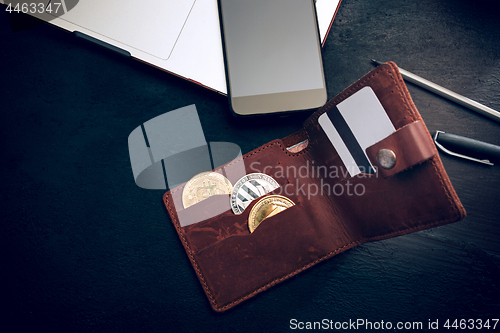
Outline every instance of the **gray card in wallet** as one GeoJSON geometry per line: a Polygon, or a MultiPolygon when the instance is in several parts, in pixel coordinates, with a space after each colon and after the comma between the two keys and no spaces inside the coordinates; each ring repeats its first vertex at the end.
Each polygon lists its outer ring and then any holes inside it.
{"type": "Polygon", "coordinates": [[[394,127],[382,106],[373,91],[370,87],[365,87],[329,110],[318,118],[319,123],[325,132],[344,163],[349,172],[350,176],[354,176],[360,173],[375,173],[374,167],[370,162],[365,152],[366,148],[379,141],[391,134],[395,131],[394,127]]]}

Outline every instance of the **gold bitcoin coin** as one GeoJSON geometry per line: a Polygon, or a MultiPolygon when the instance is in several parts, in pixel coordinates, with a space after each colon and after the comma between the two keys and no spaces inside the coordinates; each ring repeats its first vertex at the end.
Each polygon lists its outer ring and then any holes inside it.
{"type": "Polygon", "coordinates": [[[295,205],[293,201],[283,196],[279,195],[270,195],[261,199],[254,205],[249,214],[248,222],[248,226],[251,233],[257,228],[264,219],[268,218],[277,214],[295,205]]]}
{"type": "Polygon", "coordinates": [[[182,202],[185,209],[204,200],[214,195],[231,194],[232,188],[232,184],[227,178],[220,174],[215,172],[203,172],[196,175],[187,182],[183,190],[182,197],[182,202]]]}

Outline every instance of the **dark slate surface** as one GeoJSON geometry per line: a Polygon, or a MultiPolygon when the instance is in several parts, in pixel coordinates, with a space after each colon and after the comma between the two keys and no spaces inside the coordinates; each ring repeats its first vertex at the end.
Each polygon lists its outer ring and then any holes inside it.
{"type": "MultiPolygon", "coordinates": [[[[212,310],[161,203],[162,191],[142,190],[134,184],[128,155],[127,136],[140,124],[162,113],[196,103],[207,141],[235,142],[245,153],[269,141],[295,132],[309,113],[290,116],[237,119],[230,114],[226,98],[175,77],[93,45],[45,24],[13,33],[6,13],[0,14],[1,53],[0,98],[0,193],[2,306],[0,326],[4,332],[222,332],[287,331],[291,320],[348,322],[363,318],[375,322],[422,322],[424,326],[438,319],[441,329],[446,319],[492,319],[500,315],[500,276],[499,221],[500,167],[485,166],[442,155],[443,163],[469,216],[464,221],[396,238],[363,245],[322,263],[221,315],[212,310]]],[[[395,61],[399,66],[500,111],[500,24],[495,0],[386,0],[344,0],[324,48],[325,71],[330,99],[372,68],[370,59],[395,61]]],[[[500,125],[409,83],[410,92],[430,131],[443,130],[500,145],[500,125]]]]}

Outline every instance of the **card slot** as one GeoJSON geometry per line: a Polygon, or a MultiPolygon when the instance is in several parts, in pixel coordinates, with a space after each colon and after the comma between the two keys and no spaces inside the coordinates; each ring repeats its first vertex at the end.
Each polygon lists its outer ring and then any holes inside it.
{"type": "Polygon", "coordinates": [[[315,217],[312,209],[308,209],[301,204],[297,204],[265,220],[259,225],[253,233],[234,235],[200,250],[194,253],[195,259],[211,289],[216,291],[222,305],[239,295],[243,295],[272,282],[325,257],[333,251],[347,246],[352,240],[333,226],[336,222],[331,220],[326,221],[315,217]]]}
{"type": "MultiPolygon", "coordinates": [[[[256,203],[263,198],[275,194],[282,195],[290,199],[297,205],[304,199],[295,195],[292,184],[287,183],[289,187],[281,187],[267,194],[252,201],[242,214],[236,215],[230,210],[219,215],[203,221],[183,227],[185,233],[192,249],[196,252],[233,236],[246,235],[250,234],[248,227],[248,217],[251,210],[256,203]],[[293,195],[288,195],[283,193],[285,189],[293,195]]],[[[294,207],[293,206],[284,211],[294,207]]]]}
{"type": "MultiPolygon", "coordinates": [[[[288,238],[298,241],[303,237],[307,237],[308,231],[313,230],[314,235],[311,239],[317,238],[318,236],[335,239],[344,237],[346,239],[350,238],[343,229],[343,223],[341,222],[344,218],[343,211],[334,209],[330,206],[319,205],[315,205],[310,201],[301,202],[296,198],[288,197],[296,204],[271,217],[266,219],[250,234],[248,226],[248,218],[251,210],[258,200],[253,201],[242,214],[236,215],[229,213],[210,220],[199,223],[197,225],[184,228],[189,242],[192,246],[193,251],[199,254],[209,248],[236,237],[250,237],[258,240],[261,234],[266,236],[268,232],[277,232],[283,235],[290,232],[296,235],[288,238]],[[329,221],[325,222],[320,219],[320,215],[328,215],[334,217],[334,221],[329,221]]],[[[261,198],[275,194],[273,192],[261,198]]]]}
{"type": "Polygon", "coordinates": [[[231,210],[221,215],[183,228],[187,239],[193,251],[196,252],[213,245],[235,235],[244,235],[249,234],[247,222],[248,215],[247,211],[239,215],[235,215],[231,210]]]}
{"type": "MultiPolygon", "coordinates": [[[[187,208],[181,209],[176,209],[177,217],[182,228],[194,224],[221,216],[222,214],[230,212],[230,195],[225,194],[223,195],[215,195],[208,198],[202,201],[187,208]]],[[[174,206],[177,208],[177,205],[174,206]]]]}
{"type": "MultiPolygon", "coordinates": [[[[224,213],[194,224],[188,225],[183,228],[192,249],[196,252],[213,245],[226,239],[235,236],[241,236],[250,234],[248,226],[248,217],[251,210],[256,203],[260,199],[280,192],[280,188],[252,201],[242,214],[234,214],[231,210],[224,212],[224,213]]],[[[295,198],[290,198],[295,204],[299,201],[295,198]]]]}
{"type": "MultiPolygon", "coordinates": [[[[269,224],[278,223],[287,223],[283,222],[290,218],[294,216],[294,212],[297,208],[297,204],[271,217],[266,219],[257,227],[253,233],[250,233],[248,226],[248,213],[243,219],[239,219],[239,222],[243,221],[244,223],[233,223],[234,230],[231,234],[227,233],[225,238],[223,237],[212,243],[207,245],[206,246],[195,251],[198,254],[203,252],[211,247],[217,246],[222,242],[230,241],[234,238],[245,237],[253,237],[258,238],[260,233],[270,231],[266,229],[273,227],[263,227],[269,224]]],[[[194,235],[192,232],[190,236],[191,239],[194,235]]],[[[205,231],[204,238],[207,234],[205,231]]]]}

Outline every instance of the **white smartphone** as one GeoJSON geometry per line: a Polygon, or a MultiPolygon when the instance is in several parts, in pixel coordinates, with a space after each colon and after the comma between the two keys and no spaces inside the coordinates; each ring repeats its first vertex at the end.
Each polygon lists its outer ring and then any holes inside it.
{"type": "Polygon", "coordinates": [[[219,0],[219,7],[222,31],[228,93],[231,109],[237,115],[249,115],[311,109],[319,107],[326,103],[327,95],[323,69],[320,40],[315,9],[314,0],[219,0]]]}

